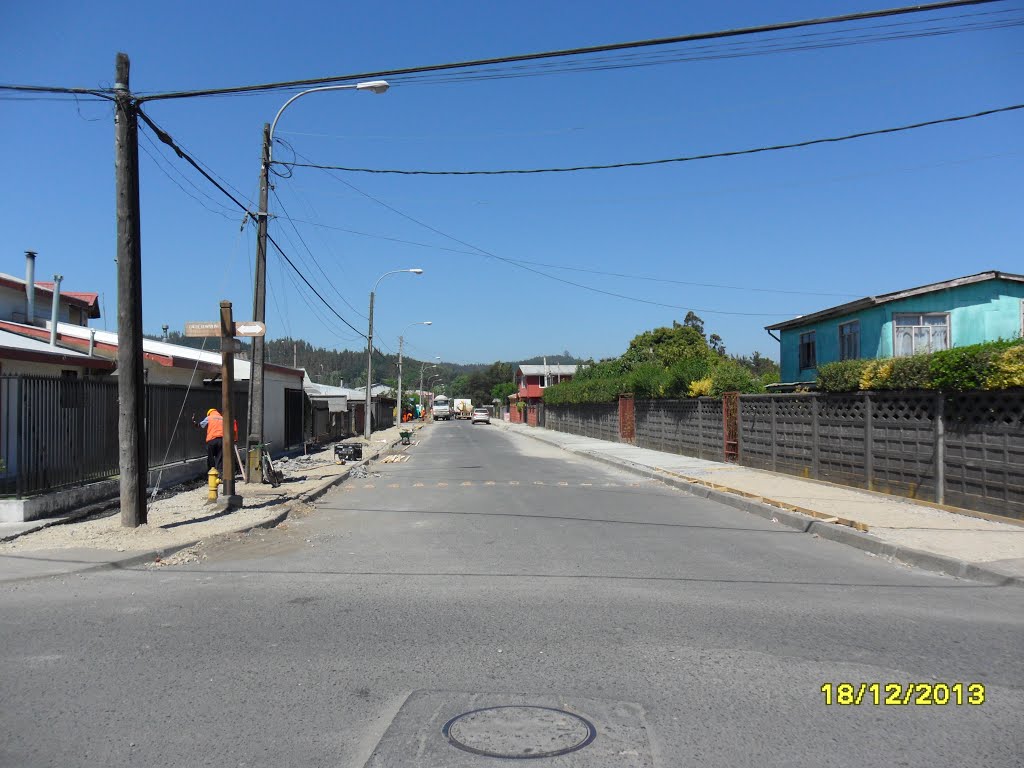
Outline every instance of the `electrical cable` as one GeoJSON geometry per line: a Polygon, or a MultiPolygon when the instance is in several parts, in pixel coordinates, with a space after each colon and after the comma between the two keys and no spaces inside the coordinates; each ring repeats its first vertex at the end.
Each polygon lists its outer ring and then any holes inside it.
{"type": "Polygon", "coordinates": [[[857,21],[1001,2],[1006,0],[945,0],[947,1],[777,23],[756,26],[600,45],[407,68],[241,86],[137,95],[139,103],[148,101],[258,92],[322,85],[354,80],[362,80],[430,72],[445,71],[520,62],[569,57],[698,41],[742,36],[814,26],[857,21]]]}
{"type": "MultiPolygon", "coordinates": [[[[420,176],[473,176],[518,175],[561,173],[643,167],[690,162],[694,161],[756,154],[852,140],[866,137],[904,132],[921,128],[969,120],[1024,109],[1023,103],[899,126],[858,132],[834,137],[819,138],[802,141],[744,149],[652,160],[576,166],[522,169],[480,170],[420,170],[398,169],[373,169],[311,163],[291,162],[289,166],[331,171],[342,171],[352,173],[409,175],[420,176]]],[[[285,164],[280,161],[272,161],[276,164],[285,164]]]]}
{"type": "MultiPolygon", "coordinates": [[[[141,109],[137,109],[138,114],[157,136],[164,143],[171,147],[179,157],[189,163],[243,211],[247,213],[255,220],[255,215],[241,202],[224,187],[193,158],[180,147],[171,136],[156,125],[141,109]]],[[[302,273],[273,237],[268,232],[267,239],[302,280],[335,316],[362,338],[367,338],[353,326],[331,306],[302,273]]]]}
{"type": "Polygon", "coordinates": [[[338,297],[355,313],[359,316],[367,320],[367,316],[363,314],[352,305],[341,293],[324,270],[301,234],[293,219],[290,216],[275,188],[271,193],[285,215],[283,218],[290,223],[296,235],[315,265],[318,270],[338,297]]]}
{"type": "Polygon", "coordinates": [[[403,218],[448,239],[472,249],[479,255],[506,263],[557,282],[600,294],[634,302],[674,309],[689,310],[711,314],[763,317],[790,316],[792,312],[763,313],[741,312],[690,307],[654,301],[602,289],[555,276],[505,257],[500,256],[442,231],[402,211],[356,187],[343,178],[327,170],[329,175],[359,194],[403,218]]]}

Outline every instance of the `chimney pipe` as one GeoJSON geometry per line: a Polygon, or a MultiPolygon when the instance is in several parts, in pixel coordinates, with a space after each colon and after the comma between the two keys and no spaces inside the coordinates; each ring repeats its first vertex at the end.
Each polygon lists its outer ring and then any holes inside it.
{"type": "Polygon", "coordinates": [[[59,311],[60,286],[63,276],[59,274],[54,274],[54,282],[53,297],[51,315],[50,347],[56,347],[57,331],[57,327],[59,311]]]}
{"type": "Polygon", "coordinates": [[[26,324],[30,325],[34,324],[35,306],[35,299],[34,276],[35,259],[38,254],[34,251],[29,250],[25,252],[26,260],[26,295],[27,299],[26,312],[26,324]]]}
{"type": "Polygon", "coordinates": [[[88,355],[93,358],[94,355],[96,329],[90,328],[89,344],[88,349],[88,355]]]}
{"type": "Polygon", "coordinates": [[[168,341],[169,335],[169,325],[164,323],[161,327],[163,334],[163,341],[168,341]]]}

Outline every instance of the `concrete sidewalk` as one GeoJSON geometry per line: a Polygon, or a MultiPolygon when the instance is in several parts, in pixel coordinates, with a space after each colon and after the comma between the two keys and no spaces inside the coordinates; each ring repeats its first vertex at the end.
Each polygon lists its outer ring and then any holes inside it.
{"type": "MultiPolygon", "coordinates": [[[[150,522],[157,532],[168,534],[159,546],[132,543],[130,533],[144,533],[149,526],[141,526],[118,540],[120,547],[102,546],[102,539],[95,539],[92,545],[76,546],[52,546],[33,542],[33,538],[59,539],[46,529],[60,527],[62,535],[102,518],[106,528],[116,528],[117,500],[57,518],[20,524],[2,524],[0,534],[8,534],[9,543],[0,545],[0,584],[44,577],[61,576],[100,569],[125,568],[163,558],[213,537],[228,536],[277,525],[286,519],[295,504],[310,504],[333,487],[345,481],[352,469],[375,459],[399,443],[399,427],[373,433],[368,447],[361,437],[343,441],[364,444],[362,461],[340,465],[331,460],[316,464],[301,461],[303,457],[276,463],[285,473],[285,482],[276,488],[269,485],[238,483],[236,490],[243,498],[242,508],[231,511],[205,506],[199,509],[199,519],[173,519],[160,526],[151,509],[150,522]]],[[[205,487],[183,492],[205,497],[205,487]]]]}
{"type": "Polygon", "coordinates": [[[673,454],[496,420],[495,424],[515,433],[525,435],[578,454],[672,484],[683,489],[827,538],[909,564],[957,576],[989,582],[1024,586],[1024,525],[959,514],[892,496],[803,479],[793,476],[673,454]]]}

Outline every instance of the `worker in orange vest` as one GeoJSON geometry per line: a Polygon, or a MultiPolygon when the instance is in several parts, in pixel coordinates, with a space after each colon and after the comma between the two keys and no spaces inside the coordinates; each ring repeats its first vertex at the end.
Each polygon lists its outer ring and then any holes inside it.
{"type": "MultiPolygon", "coordinates": [[[[214,407],[207,411],[206,417],[197,426],[206,429],[207,461],[208,469],[216,467],[218,473],[223,474],[223,417],[214,407]]],[[[238,435],[238,429],[237,420],[233,420],[233,429],[234,439],[237,443],[238,435]]]]}

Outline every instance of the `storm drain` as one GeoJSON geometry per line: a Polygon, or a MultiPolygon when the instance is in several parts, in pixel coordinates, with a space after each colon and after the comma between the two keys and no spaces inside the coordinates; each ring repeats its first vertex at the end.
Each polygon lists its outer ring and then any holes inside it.
{"type": "Polygon", "coordinates": [[[478,709],[456,716],[446,723],[441,731],[452,745],[462,750],[481,756],[520,759],[553,757],[577,751],[592,743],[596,737],[596,729],[590,721],[573,713],[549,707],[525,705],[510,705],[478,709]]]}

